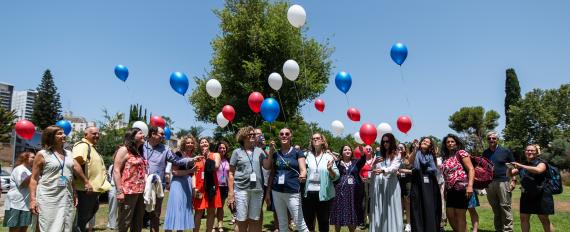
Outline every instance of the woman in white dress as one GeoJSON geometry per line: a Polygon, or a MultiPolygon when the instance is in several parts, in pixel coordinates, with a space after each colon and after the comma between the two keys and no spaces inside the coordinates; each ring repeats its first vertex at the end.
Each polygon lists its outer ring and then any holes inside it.
{"type": "Polygon", "coordinates": [[[373,173],[371,185],[371,198],[370,231],[403,231],[403,222],[401,198],[401,191],[397,176],[397,172],[401,163],[401,159],[400,155],[397,151],[397,144],[392,133],[387,133],[382,136],[381,143],[381,157],[377,157],[373,166],[373,173]]]}
{"type": "Polygon", "coordinates": [[[71,152],[63,149],[66,137],[62,128],[55,126],[48,126],[43,132],[41,140],[43,149],[36,154],[32,170],[32,176],[30,182],[30,209],[35,216],[31,226],[34,232],[37,220],[40,231],[60,232],[61,231],[72,231],[75,214],[75,208],[77,204],[77,199],[72,182],[74,174],[84,180],[86,191],[92,191],[92,187],[89,181],[85,176],[80,166],[72,156],[71,152]]]}

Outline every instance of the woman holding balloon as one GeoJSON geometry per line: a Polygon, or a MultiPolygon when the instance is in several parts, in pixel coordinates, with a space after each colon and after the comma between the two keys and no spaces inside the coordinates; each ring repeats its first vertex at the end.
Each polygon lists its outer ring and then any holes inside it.
{"type": "Polygon", "coordinates": [[[328,147],[325,137],[318,133],[312,134],[310,149],[306,156],[308,177],[302,202],[302,205],[305,221],[310,231],[315,231],[315,218],[317,219],[319,227],[319,231],[329,231],[330,202],[336,195],[336,193],[333,182],[339,179],[339,171],[334,161],[333,155],[325,152],[328,147]]]}

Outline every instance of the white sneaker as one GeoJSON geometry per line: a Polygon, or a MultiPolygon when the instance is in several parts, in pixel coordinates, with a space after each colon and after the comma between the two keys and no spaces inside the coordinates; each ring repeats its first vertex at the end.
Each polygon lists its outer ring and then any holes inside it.
{"type": "Polygon", "coordinates": [[[411,232],[411,228],[410,224],[406,224],[404,230],[406,232],[411,232]]]}

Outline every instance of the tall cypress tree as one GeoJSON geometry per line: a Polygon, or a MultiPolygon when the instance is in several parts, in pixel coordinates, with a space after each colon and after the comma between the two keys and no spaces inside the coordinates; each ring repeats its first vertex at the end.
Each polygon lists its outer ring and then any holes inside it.
{"type": "Polygon", "coordinates": [[[505,92],[506,94],[504,104],[505,111],[506,125],[508,125],[510,121],[510,115],[509,111],[512,105],[513,105],[520,101],[521,99],[520,87],[518,79],[514,69],[510,68],[506,70],[506,75],[505,92]]]}
{"type": "Polygon", "coordinates": [[[42,80],[40,84],[37,88],[38,93],[33,108],[32,121],[38,128],[42,130],[51,125],[53,125],[62,118],[61,113],[61,107],[60,96],[58,92],[51,73],[49,69],[44,72],[42,80]]]}

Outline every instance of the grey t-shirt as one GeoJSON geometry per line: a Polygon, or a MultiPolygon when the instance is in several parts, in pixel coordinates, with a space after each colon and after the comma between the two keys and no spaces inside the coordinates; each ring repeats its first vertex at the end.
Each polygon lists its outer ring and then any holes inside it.
{"type": "Polygon", "coordinates": [[[256,147],[249,155],[247,152],[241,148],[235,149],[232,154],[230,161],[230,166],[233,166],[235,168],[234,179],[234,188],[241,190],[257,190],[262,191],[263,175],[261,171],[261,164],[264,157],[264,151],[261,149],[256,147]],[[251,182],[251,174],[255,173],[256,182],[251,182]]]}

